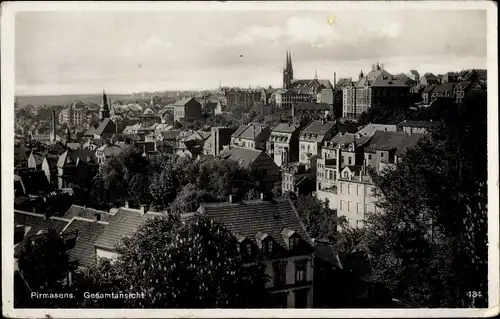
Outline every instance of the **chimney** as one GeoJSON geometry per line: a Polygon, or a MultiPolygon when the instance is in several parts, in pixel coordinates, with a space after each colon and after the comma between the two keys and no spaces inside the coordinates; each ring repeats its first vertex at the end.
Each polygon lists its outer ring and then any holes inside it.
{"type": "Polygon", "coordinates": [[[335,90],[336,88],[336,82],[337,84],[336,77],[336,72],[334,72],[334,84],[333,85],[335,90]]]}
{"type": "Polygon", "coordinates": [[[51,141],[55,141],[56,139],[56,115],[55,110],[52,110],[52,134],[51,141]]]}
{"type": "Polygon", "coordinates": [[[229,203],[234,203],[235,201],[235,195],[231,194],[229,196],[229,203]]]}
{"type": "Polygon", "coordinates": [[[144,215],[146,212],[146,206],[148,205],[142,204],[140,206],[141,215],[144,215]]]}
{"type": "Polygon", "coordinates": [[[99,222],[101,219],[101,215],[99,213],[95,213],[94,216],[94,220],[95,222],[99,222]]]}
{"type": "Polygon", "coordinates": [[[260,194],[260,200],[265,200],[265,195],[262,191],[260,194]]]}
{"type": "Polygon", "coordinates": [[[127,201],[125,201],[125,208],[129,208],[129,202],[127,201]]]}

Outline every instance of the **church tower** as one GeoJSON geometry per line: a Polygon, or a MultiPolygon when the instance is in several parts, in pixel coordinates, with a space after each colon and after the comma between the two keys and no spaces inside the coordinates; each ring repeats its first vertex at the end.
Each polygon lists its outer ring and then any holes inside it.
{"type": "Polygon", "coordinates": [[[283,88],[285,89],[289,89],[293,80],[293,68],[292,63],[291,54],[287,49],[286,54],[285,66],[283,70],[283,88]]]}
{"type": "Polygon", "coordinates": [[[110,116],[110,109],[109,109],[107,97],[104,90],[103,89],[102,102],[99,113],[99,120],[102,121],[106,118],[109,118],[110,116]]]}

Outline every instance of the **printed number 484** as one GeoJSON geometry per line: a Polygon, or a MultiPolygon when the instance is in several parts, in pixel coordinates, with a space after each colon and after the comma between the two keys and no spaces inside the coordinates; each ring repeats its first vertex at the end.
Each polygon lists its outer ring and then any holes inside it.
{"type": "Polygon", "coordinates": [[[468,297],[471,298],[478,298],[482,297],[482,293],[477,291],[468,291],[467,294],[468,297]]]}

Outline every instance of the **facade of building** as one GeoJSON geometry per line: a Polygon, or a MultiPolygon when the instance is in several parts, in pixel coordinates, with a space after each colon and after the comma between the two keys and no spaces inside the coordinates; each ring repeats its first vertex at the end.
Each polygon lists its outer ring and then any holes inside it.
{"type": "Polygon", "coordinates": [[[253,108],[257,103],[260,103],[262,96],[262,92],[260,89],[256,89],[230,88],[226,94],[227,110],[230,110],[234,108],[238,107],[242,108],[246,110],[253,108]]]}
{"type": "Polygon", "coordinates": [[[410,87],[403,80],[396,77],[387,72],[383,67],[378,64],[374,65],[371,72],[365,75],[361,72],[359,76],[359,80],[354,84],[343,89],[343,117],[349,119],[355,120],[363,113],[372,107],[397,108],[409,103],[409,97],[410,87]]]}
{"type": "Polygon", "coordinates": [[[312,175],[312,170],[302,163],[298,162],[291,162],[283,164],[281,172],[282,172],[282,181],[281,185],[283,193],[288,192],[293,192],[297,194],[305,194],[310,193],[311,189],[310,188],[311,181],[314,182],[314,178],[312,175]]]}
{"type": "Polygon", "coordinates": [[[84,185],[90,181],[97,174],[99,166],[92,151],[86,150],[73,150],[69,149],[60,155],[57,164],[58,188],[64,188],[71,187],[72,184],[80,185],[84,185]]]}
{"type": "Polygon", "coordinates": [[[314,249],[312,240],[299,218],[296,210],[289,198],[277,198],[273,200],[267,200],[262,196],[260,200],[244,202],[236,202],[232,200],[228,203],[206,204],[201,205],[197,213],[208,216],[224,224],[237,239],[242,258],[250,263],[263,263],[266,267],[265,273],[272,279],[265,285],[271,294],[270,307],[285,308],[313,308],[313,288],[314,278],[312,261],[314,249]]]}
{"type": "Polygon", "coordinates": [[[276,164],[280,167],[285,164],[291,162],[295,162],[299,160],[299,143],[300,125],[289,123],[281,123],[272,129],[270,137],[267,143],[267,152],[274,160],[276,164]]]}
{"type": "Polygon", "coordinates": [[[414,121],[404,120],[397,125],[397,131],[400,132],[404,132],[410,134],[423,134],[428,132],[428,131],[438,127],[440,123],[438,122],[428,121],[430,122],[424,121],[414,121]]]}
{"type": "Polygon", "coordinates": [[[201,117],[201,104],[193,98],[184,98],[174,103],[174,121],[180,122],[185,121],[190,121],[199,120],[201,117]]]}
{"type": "Polygon", "coordinates": [[[221,127],[211,127],[210,135],[205,141],[203,149],[203,155],[209,155],[218,156],[225,146],[229,146],[231,142],[231,137],[235,130],[231,128],[221,127]]]}
{"type": "Polygon", "coordinates": [[[332,138],[335,133],[335,121],[315,120],[310,123],[301,131],[299,139],[299,161],[312,167],[316,164],[310,161],[321,154],[320,151],[321,146],[325,140],[332,138]]]}

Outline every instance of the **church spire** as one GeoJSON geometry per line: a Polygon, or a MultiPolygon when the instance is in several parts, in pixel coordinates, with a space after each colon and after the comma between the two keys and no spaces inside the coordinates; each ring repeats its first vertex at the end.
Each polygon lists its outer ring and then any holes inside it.
{"type": "Polygon", "coordinates": [[[107,96],[104,89],[103,88],[102,99],[102,103],[100,108],[99,117],[100,121],[102,121],[106,118],[109,118],[110,114],[110,112],[108,104],[107,96]]]}
{"type": "Polygon", "coordinates": [[[317,73],[317,69],[315,69],[315,79],[317,79],[318,78],[317,73]]]}

